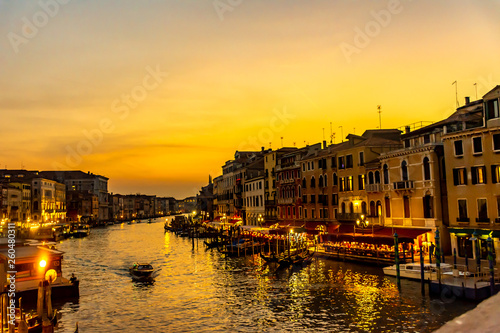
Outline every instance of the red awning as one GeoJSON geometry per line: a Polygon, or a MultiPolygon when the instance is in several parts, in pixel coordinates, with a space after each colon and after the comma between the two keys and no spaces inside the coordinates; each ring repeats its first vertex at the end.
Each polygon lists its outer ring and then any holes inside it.
{"type": "Polygon", "coordinates": [[[322,241],[350,241],[380,244],[394,244],[394,233],[398,234],[399,243],[410,243],[414,242],[415,238],[424,233],[431,231],[430,229],[405,228],[373,227],[373,229],[369,227],[364,229],[358,228],[354,229],[354,225],[339,225],[336,230],[322,236],[322,241]]]}

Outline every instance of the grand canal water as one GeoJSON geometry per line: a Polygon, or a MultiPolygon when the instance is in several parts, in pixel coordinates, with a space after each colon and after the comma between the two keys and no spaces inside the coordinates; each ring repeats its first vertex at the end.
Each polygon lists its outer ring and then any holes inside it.
{"type": "Polygon", "coordinates": [[[401,294],[397,288],[394,279],[385,277],[380,267],[372,267],[317,258],[308,266],[275,273],[273,269],[264,266],[258,257],[226,259],[215,250],[206,251],[202,241],[193,243],[188,239],[163,232],[163,219],[156,219],[157,223],[123,224],[93,230],[88,238],[63,240],[57,247],[64,252],[63,274],[68,277],[73,271],[81,281],[79,299],[56,305],[60,310],[62,316],[56,332],[74,332],[75,322],[79,322],[80,332],[319,332],[431,332],[449,320],[472,308],[476,304],[453,299],[431,299],[420,295],[419,282],[403,281],[401,294]],[[148,285],[132,282],[127,269],[135,261],[149,262],[158,270],[154,283],[148,285]]]}

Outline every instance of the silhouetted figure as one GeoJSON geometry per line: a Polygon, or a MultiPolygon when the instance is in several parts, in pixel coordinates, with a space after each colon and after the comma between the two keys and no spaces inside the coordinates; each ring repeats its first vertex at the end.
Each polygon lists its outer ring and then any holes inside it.
{"type": "Polygon", "coordinates": [[[72,275],[70,279],[70,283],[72,283],[72,284],[76,282],[77,280],[77,279],[74,274],[73,272],[72,275]]]}

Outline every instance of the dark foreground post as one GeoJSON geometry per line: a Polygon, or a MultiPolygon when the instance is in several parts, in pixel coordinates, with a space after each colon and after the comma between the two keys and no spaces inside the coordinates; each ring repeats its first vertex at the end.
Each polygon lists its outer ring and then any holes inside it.
{"type": "Polygon", "coordinates": [[[395,257],[396,271],[396,275],[397,285],[399,290],[401,289],[400,276],[399,254],[399,248],[398,250],[399,245],[397,232],[394,233],[395,251],[395,257]]]}
{"type": "Polygon", "coordinates": [[[435,236],[435,240],[436,244],[435,251],[436,267],[438,276],[439,286],[439,292],[441,292],[441,278],[440,261],[441,257],[440,252],[440,240],[439,231],[440,230],[436,229],[435,236]]]}
{"type": "Polygon", "coordinates": [[[493,295],[495,290],[494,274],[494,270],[493,245],[493,241],[489,235],[487,239],[488,257],[489,264],[490,278],[490,288],[491,296],[493,295]]]}
{"type": "Polygon", "coordinates": [[[420,267],[421,273],[420,271],[421,279],[421,292],[422,296],[425,296],[425,288],[424,269],[424,260],[423,249],[421,245],[419,250],[420,252],[420,267]]]}

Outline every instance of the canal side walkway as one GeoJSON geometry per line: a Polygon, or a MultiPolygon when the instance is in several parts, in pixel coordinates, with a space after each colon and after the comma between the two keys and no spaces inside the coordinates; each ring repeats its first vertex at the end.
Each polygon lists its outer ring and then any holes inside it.
{"type": "Polygon", "coordinates": [[[473,332],[490,333],[499,332],[499,323],[498,316],[500,312],[500,294],[497,294],[481,302],[477,307],[450,321],[433,333],[468,333],[473,332]]]}

